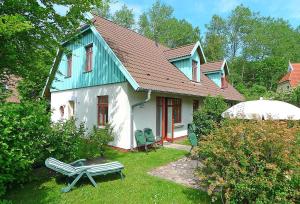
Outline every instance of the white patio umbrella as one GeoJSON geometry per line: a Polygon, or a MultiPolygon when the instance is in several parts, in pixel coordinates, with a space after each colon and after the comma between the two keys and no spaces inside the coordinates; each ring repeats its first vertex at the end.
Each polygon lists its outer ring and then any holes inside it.
{"type": "Polygon", "coordinates": [[[274,100],[265,100],[261,98],[260,100],[242,102],[233,106],[224,112],[222,113],[222,117],[226,118],[249,119],[258,119],[258,120],[262,119],[267,120],[300,120],[300,108],[285,102],[274,100]]]}

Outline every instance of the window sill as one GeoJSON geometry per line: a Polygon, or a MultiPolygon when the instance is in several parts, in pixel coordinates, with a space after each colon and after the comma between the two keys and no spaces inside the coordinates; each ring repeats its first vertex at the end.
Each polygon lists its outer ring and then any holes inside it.
{"type": "Polygon", "coordinates": [[[175,123],[174,126],[174,128],[180,128],[184,127],[184,124],[180,123],[175,123]]]}
{"type": "Polygon", "coordinates": [[[105,126],[101,125],[97,127],[99,128],[97,129],[105,129],[105,126]]]}
{"type": "Polygon", "coordinates": [[[84,73],[89,73],[93,71],[91,70],[89,71],[85,71],[82,73],[86,74],[84,73]]]}
{"type": "Polygon", "coordinates": [[[65,78],[71,78],[71,76],[65,76],[65,78]]]}

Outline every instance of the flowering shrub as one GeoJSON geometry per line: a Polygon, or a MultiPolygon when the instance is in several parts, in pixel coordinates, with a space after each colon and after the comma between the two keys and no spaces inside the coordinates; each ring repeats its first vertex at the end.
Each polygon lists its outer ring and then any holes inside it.
{"type": "Polygon", "coordinates": [[[203,184],[207,187],[207,191],[212,197],[214,201],[219,197],[226,201],[226,203],[295,203],[299,202],[300,196],[300,125],[292,122],[266,121],[242,121],[235,120],[224,122],[221,128],[215,130],[209,135],[201,140],[201,144],[198,150],[199,155],[205,165],[198,171],[203,184]]]}
{"type": "Polygon", "coordinates": [[[221,115],[228,107],[228,106],[222,97],[211,97],[209,96],[204,99],[203,104],[199,110],[194,113],[193,117],[193,121],[196,126],[196,133],[199,137],[204,135],[208,135],[214,128],[218,126],[222,119],[221,115]]]}

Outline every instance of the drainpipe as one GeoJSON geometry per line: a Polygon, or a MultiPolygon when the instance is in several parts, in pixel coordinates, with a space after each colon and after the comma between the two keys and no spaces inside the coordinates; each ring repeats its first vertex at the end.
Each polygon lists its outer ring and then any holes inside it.
{"type": "Polygon", "coordinates": [[[142,105],[143,105],[148,102],[151,98],[151,90],[148,90],[147,97],[144,101],[134,104],[131,107],[131,112],[130,127],[130,148],[132,152],[133,148],[133,144],[134,138],[133,125],[134,115],[134,111],[135,107],[142,105]]]}

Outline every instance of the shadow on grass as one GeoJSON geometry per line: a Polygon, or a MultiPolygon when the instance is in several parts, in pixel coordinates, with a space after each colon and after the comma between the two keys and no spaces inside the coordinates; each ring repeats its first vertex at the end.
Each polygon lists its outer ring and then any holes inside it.
{"type": "Polygon", "coordinates": [[[196,189],[188,188],[186,189],[184,189],[183,192],[188,199],[189,200],[193,203],[197,204],[200,203],[211,203],[211,199],[206,192],[196,189]]]}

